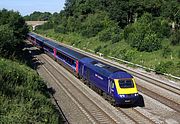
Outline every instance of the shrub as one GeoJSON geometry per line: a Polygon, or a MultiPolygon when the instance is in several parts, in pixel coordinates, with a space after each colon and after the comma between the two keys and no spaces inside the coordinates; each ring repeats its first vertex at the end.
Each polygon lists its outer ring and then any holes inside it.
{"type": "Polygon", "coordinates": [[[180,49],[178,52],[178,57],[180,60],[180,49]]]}
{"type": "Polygon", "coordinates": [[[140,42],[138,47],[136,48],[140,51],[144,51],[149,52],[155,51],[161,48],[161,43],[159,38],[157,38],[157,35],[153,33],[152,33],[145,35],[144,39],[140,42]]]}
{"type": "Polygon", "coordinates": [[[99,52],[102,47],[101,46],[97,46],[99,47],[96,47],[94,51],[95,51],[95,53],[99,52]]]}
{"type": "Polygon", "coordinates": [[[126,53],[124,55],[123,59],[127,61],[132,61],[133,59],[133,57],[135,53],[135,51],[131,50],[130,50],[126,51],[126,53]]]}
{"type": "Polygon", "coordinates": [[[171,44],[174,45],[180,45],[180,30],[179,30],[174,33],[173,34],[170,39],[171,40],[171,44]]]}
{"type": "Polygon", "coordinates": [[[99,40],[103,42],[105,42],[111,40],[111,32],[108,30],[104,30],[100,32],[99,35],[99,40]]]}
{"type": "Polygon", "coordinates": [[[29,68],[23,65],[19,65],[18,63],[6,60],[0,58],[0,108],[1,116],[0,123],[47,123],[45,124],[54,123],[58,123],[58,115],[55,108],[52,104],[49,98],[50,98],[48,91],[47,93],[47,88],[45,84],[40,77],[38,77],[37,73],[29,68]]]}
{"type": "Polygon", "coordinates": [[[170,68],[174,66],[174,63],[171,61],[167,61],[169,62],[160,62],[160,64],[156,65],[155,67],[155,71],[158,75],[159,74],[167,73],[170,68]]]}
{"type": "Polygon", "coordinates": [[[23,44],[22,41],[23,40],[17,39],[16,38],[14,35],[13,30],[8,26],[10,25],[1,25],[0,28],[0,53],[2,56],[6,56],[6,57],[10,56],[16,51],[20,50],[20,46],[23,44]]]}
{"type": "Polygon", "coordinates": [[[65,34],[67,31],[67,30],[64,26],[60,25],[54,28],[54,30],[55,33],[61,33],[65,34]]]}
{"type": "Polygon", "coordinates": [[[157,25],[161,26],[157,30],[153,25],[153,19],[151,14],[145,13],[139,20],[131,25],[127,26],[124,30],[124,37],[127,42],[133,47],[137,48],[138,51],[143,51],[150,52],[155,51],[161,49],[162,45],[161,46],[160,37],[162,37],[158,35],[159,30],[165,25],[160,25],[162,24],[158,21],[154,23],[157,25]],[[157,24],[156,24],[157,22],[159,23],[157,24]]]}
{"type": "Polygon", "coordinates": [[[170,56],[170,55],[172,51],[170,47],[169,46],[165,46],[164,48],[163,46],[162,52],[162,56],[166,58],[169,56],[170,56]]]}
{"type": "Polygon", "coordinates": [[[111,40],[113,44],[119,42],[120,41],[120,37],[119,34],[114,34],[116,35],[113,35],[111,40]]]}

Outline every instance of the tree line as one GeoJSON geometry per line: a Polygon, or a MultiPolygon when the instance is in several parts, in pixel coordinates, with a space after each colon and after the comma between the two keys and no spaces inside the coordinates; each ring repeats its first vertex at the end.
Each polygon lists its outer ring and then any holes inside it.
{"type": "Polygon", "coordinates": [[[49,12],[40,12],[36,11],[32,13],[32,14],[24,16],[24,19],[28,21],[46,21],[53,15],[49,12]]]}
{"type": "Polygon", "coordinates": [[[66,0],[65,6],[63,10],[59,13],[54,13],[46,24],[39,28],[46,29],[50,29],[54,28],[54,32],[61,33],[76,32],[88,38],[98,36],[101,41],[105,42],[110,40],[114,43],[118,42],[122,39],[125,39],[127,43],[128,43],[139,51],[144,51],[151,52],[162,48],[161,41],[167,38],[170,40],[172,45],[179,45],[180,43],[179,35],[180,31],[180,2],[176,0],[127,0],[66,0]]]}

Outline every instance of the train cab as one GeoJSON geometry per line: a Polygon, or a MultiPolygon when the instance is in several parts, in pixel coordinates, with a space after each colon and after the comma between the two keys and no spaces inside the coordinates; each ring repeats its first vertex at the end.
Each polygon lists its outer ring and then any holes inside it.
{"type": "Polygon", "coordinates": [[[114,83],[117,93],[113,94],[115,95],[115,99],[117,103],[124,104],[131,104],[135,103],[138,99],[139,97],[136,85],[134,78],[123,78],[125,79],[121,78],[123,79],[114,79],[114,83]]]}

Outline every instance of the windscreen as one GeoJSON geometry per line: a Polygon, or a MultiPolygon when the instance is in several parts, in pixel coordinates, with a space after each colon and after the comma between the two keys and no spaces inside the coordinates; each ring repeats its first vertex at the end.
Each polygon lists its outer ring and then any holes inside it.
{"type": "Polygon", "coordinates": [[[128,80],[119,80],[119,86],[122,88],[133,88],[134,86],[134,84],[132,80],[130,79],[126,79],[128,80]]]}

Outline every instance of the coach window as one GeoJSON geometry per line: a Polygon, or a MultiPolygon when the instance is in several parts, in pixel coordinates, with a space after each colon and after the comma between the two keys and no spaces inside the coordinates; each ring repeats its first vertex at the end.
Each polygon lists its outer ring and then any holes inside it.
{"type": "Polygon", "coordinates": [[[50,47],[49,46],[49,50],[52,54],[54,52],[52,48],[50,47]]]}
{"type": "Polygon", "coordinates": [[[46,45],[45,46],[46,50],[47,49],[52,53],[53,53],[53,49],[50,47],[46,45]]]}
{"type": "Polygon", "coordinates": [[[31,37],[31,41],[32,40],[35,38],[31,37]]]}
{"type": "Polygon", "coordinates": [[[38,40],[35,41],[37,42],[35,43],[40,44],[40,41],[38,40]]]}
{"type": "Polygon", "coordinates": [[[62,54],[59,52],[57,52],[57,56],[61,59],[62,59],[62,54]]]}

